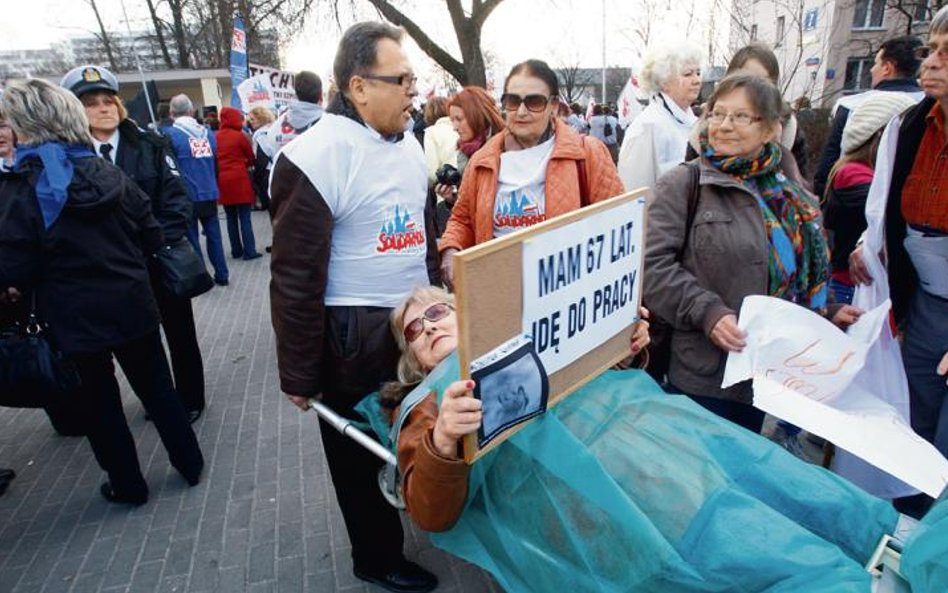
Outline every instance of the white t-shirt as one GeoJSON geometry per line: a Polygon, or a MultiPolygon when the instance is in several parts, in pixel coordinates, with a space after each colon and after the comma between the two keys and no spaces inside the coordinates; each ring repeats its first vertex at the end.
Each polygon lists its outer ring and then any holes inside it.
{"type": "Polygon", "coordinates": [[[282,149],[281,154],[300,168],[319,193],[332,213],[333,220],[332,239],[325,304],[329,306],[363,306],[396,307],[415,287],[429,285],[426,264],[427,237],[425,231],[424,211],[427,195],[427,172],[422,148],[412,134],[405,134],[401,140],[393,143],[382,138],[377,132],[346,117],[326,114],[308,130],[282,149]]]}
{"type": "Polygon", "coordinates": [[[554,148],[554,137],[545,142],[524,150],[502,152],[501,157],[493,219],[494,237],[500,237],[520,229],[545,221],[545,181],[547,166],[554,148]]]}

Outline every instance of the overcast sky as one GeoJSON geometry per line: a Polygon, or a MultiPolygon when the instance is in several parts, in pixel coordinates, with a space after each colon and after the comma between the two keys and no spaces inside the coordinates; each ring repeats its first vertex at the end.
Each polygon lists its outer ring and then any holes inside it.
{"type": "MultiPolygon", "coordinates": [[[[484,28],[482,41],[484,49],[495,57],[499,77],[513,64],[527,58],[541,58],[556,66],[580,64],[593,67],[602,65],[603,4],[606,12],[607,65],[636,66],[638,54],[635,31],[643,26],[636,16],[644,14],[643,3],[662,7],[673,4],[679,12],[653,20],[652,39],[683,39],[684,5],[694,6],[695,17],[689,38],[707,47],[705,22],[710,0],[505,0],[489,18],[484,28]]],[[[82,35],[98,29],[93,12],[83,0],[0,0],[0,13],[9,18],[0,41],[0,49],[40,48],[72,35],[82,35]]],[[[291,70],[306,68],[328,75],[339,33],[329,17],[321,14],[323,2],[318,2],[304,30],[283,46],[284,66],[291,70]]],[[[443,0],[414,0],[403,4],[407,13],[415,17],[433,38],[451,48],[454,55],[460,58],[443,0]]],[[[97,0],[103,19],[112,30],[126,31],[120,0],[97,0]]],[[[125,0],[133,30],[152,29],[143,0],[125,0]]],[[[412,59],[420,73],[435,77],[425,55],[412,46],[412,59]]],[[[342,15],[349,21],[373,16],[366,10],[360,15],[342,15]]]]}

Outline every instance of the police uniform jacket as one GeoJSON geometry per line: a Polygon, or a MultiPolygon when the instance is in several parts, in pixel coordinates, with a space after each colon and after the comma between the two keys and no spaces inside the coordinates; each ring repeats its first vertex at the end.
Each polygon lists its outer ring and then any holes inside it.
{"type": "Polygon", "coordinates": [[[116,157],[116,165],[149,197],[153,214],[161,226],[165,244],[173,244],[185,237],[192,212],[192,206],[166,137],[142,129],[129,119],[125,119],[119,126],[120,140],[116,157]]]}

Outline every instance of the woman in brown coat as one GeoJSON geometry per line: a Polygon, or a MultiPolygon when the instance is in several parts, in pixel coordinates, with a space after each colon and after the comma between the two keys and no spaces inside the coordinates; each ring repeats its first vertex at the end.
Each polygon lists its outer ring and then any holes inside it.
{"type": "Polygon", "coordinates": [[[721,384],[728,352],[739,351],[745,346],[744,334],[737,324],[737,313],[746,295],[769,295],[788,300],[830,316],[836,325],[851,325],[861,312],[852,306],[831,307],[828,300],[829,254],[818,201],[803,188],[793,159],[773,140],[780,121],[782,101],[779,91],[767,79],[738,73],[723,80],[709,100],[700,138],[701,157],[672,169],[660,178],[648,209],[649,225],[646,241],[644,297],[654,312],[673,326],[668,380],[674,390],[687,394],[708,409],[755,432],[760,432],[765,414],[751,405],[752,396],[749,381],[723,390],[721,384]]]}

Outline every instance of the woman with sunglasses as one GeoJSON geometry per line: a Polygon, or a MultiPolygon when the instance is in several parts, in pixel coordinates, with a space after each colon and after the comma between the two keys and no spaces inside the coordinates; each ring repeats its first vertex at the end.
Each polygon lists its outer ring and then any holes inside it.
{"type": "Polygon", "coordinates": [[[760,294],[782,298],[824,314],[833,313],[832,321],[841,326],[852,324],[861,312],[852,306],[831,306],[828,297],[831,266],[818,200],[802,188],[798,172],[775,139],[784,103],[778,89],[767,78],[739,73],[722,80],[709,100],[700,137],[701,158],[676,167],[658,179],[648,211],[649,225],[646,240],[644,298],[654,312],[672,326],[668,381],[672,390],[685,393],[710,410],[754,432],[760,433],[765,414],[751,405],[752,388],[749,381],[724,389],[720,388],[728,352],[743,350],[746,337],[737,324],[737,313],[745,296],[760,294]]]}
{"type": "MultiPolygon", "coordinates": [[[[431,386],[441,392],[440,405],[433,390],[409,411],[396,443],[407,513],[422,530],[447,533],[435,536],[435,545],[491,571],[505,590],[757,592],[783,590],[848,592],[868,591],[870,578],[863,567],[883,534],[892,532],[900,518],[891,506],[817,466],[793,458],[771,442],[738,429],[684,398],[667,396],[643,372],[611,370],[592,381],[471,466],[461,458],[461,439],[479,428],[483,419],[481,401],[472,397],[473,381],[444,379],[431,386]]],[[[382,411],[392,410],[396,419],[407,394],[458,347],[459,330],[451,295],[436,287],[417,288],[391,315],[391,328],[401,350],[397,382],[386,384],[379,395],[382,411]]],[[[633,351],[649,344],[647,322],[633,332],[633,351]]],[[[387,436],[389,427],[374,423],[387,436]]]]}
{"type": "Polygon", "coordinates": [[[579,208],[623,193],[623,187],[608,150],[600,141],[580,135],[555,115],[558,102],[559,84],[555,72],[542,60],[529,60],[514,66],[506,79],[501,103],[505,113],[505,127],[470,158],[460,189],[459,196],[439,245],[442,258],[442,277],[448,288],[452,286],[454,253],[579,208]]]}

